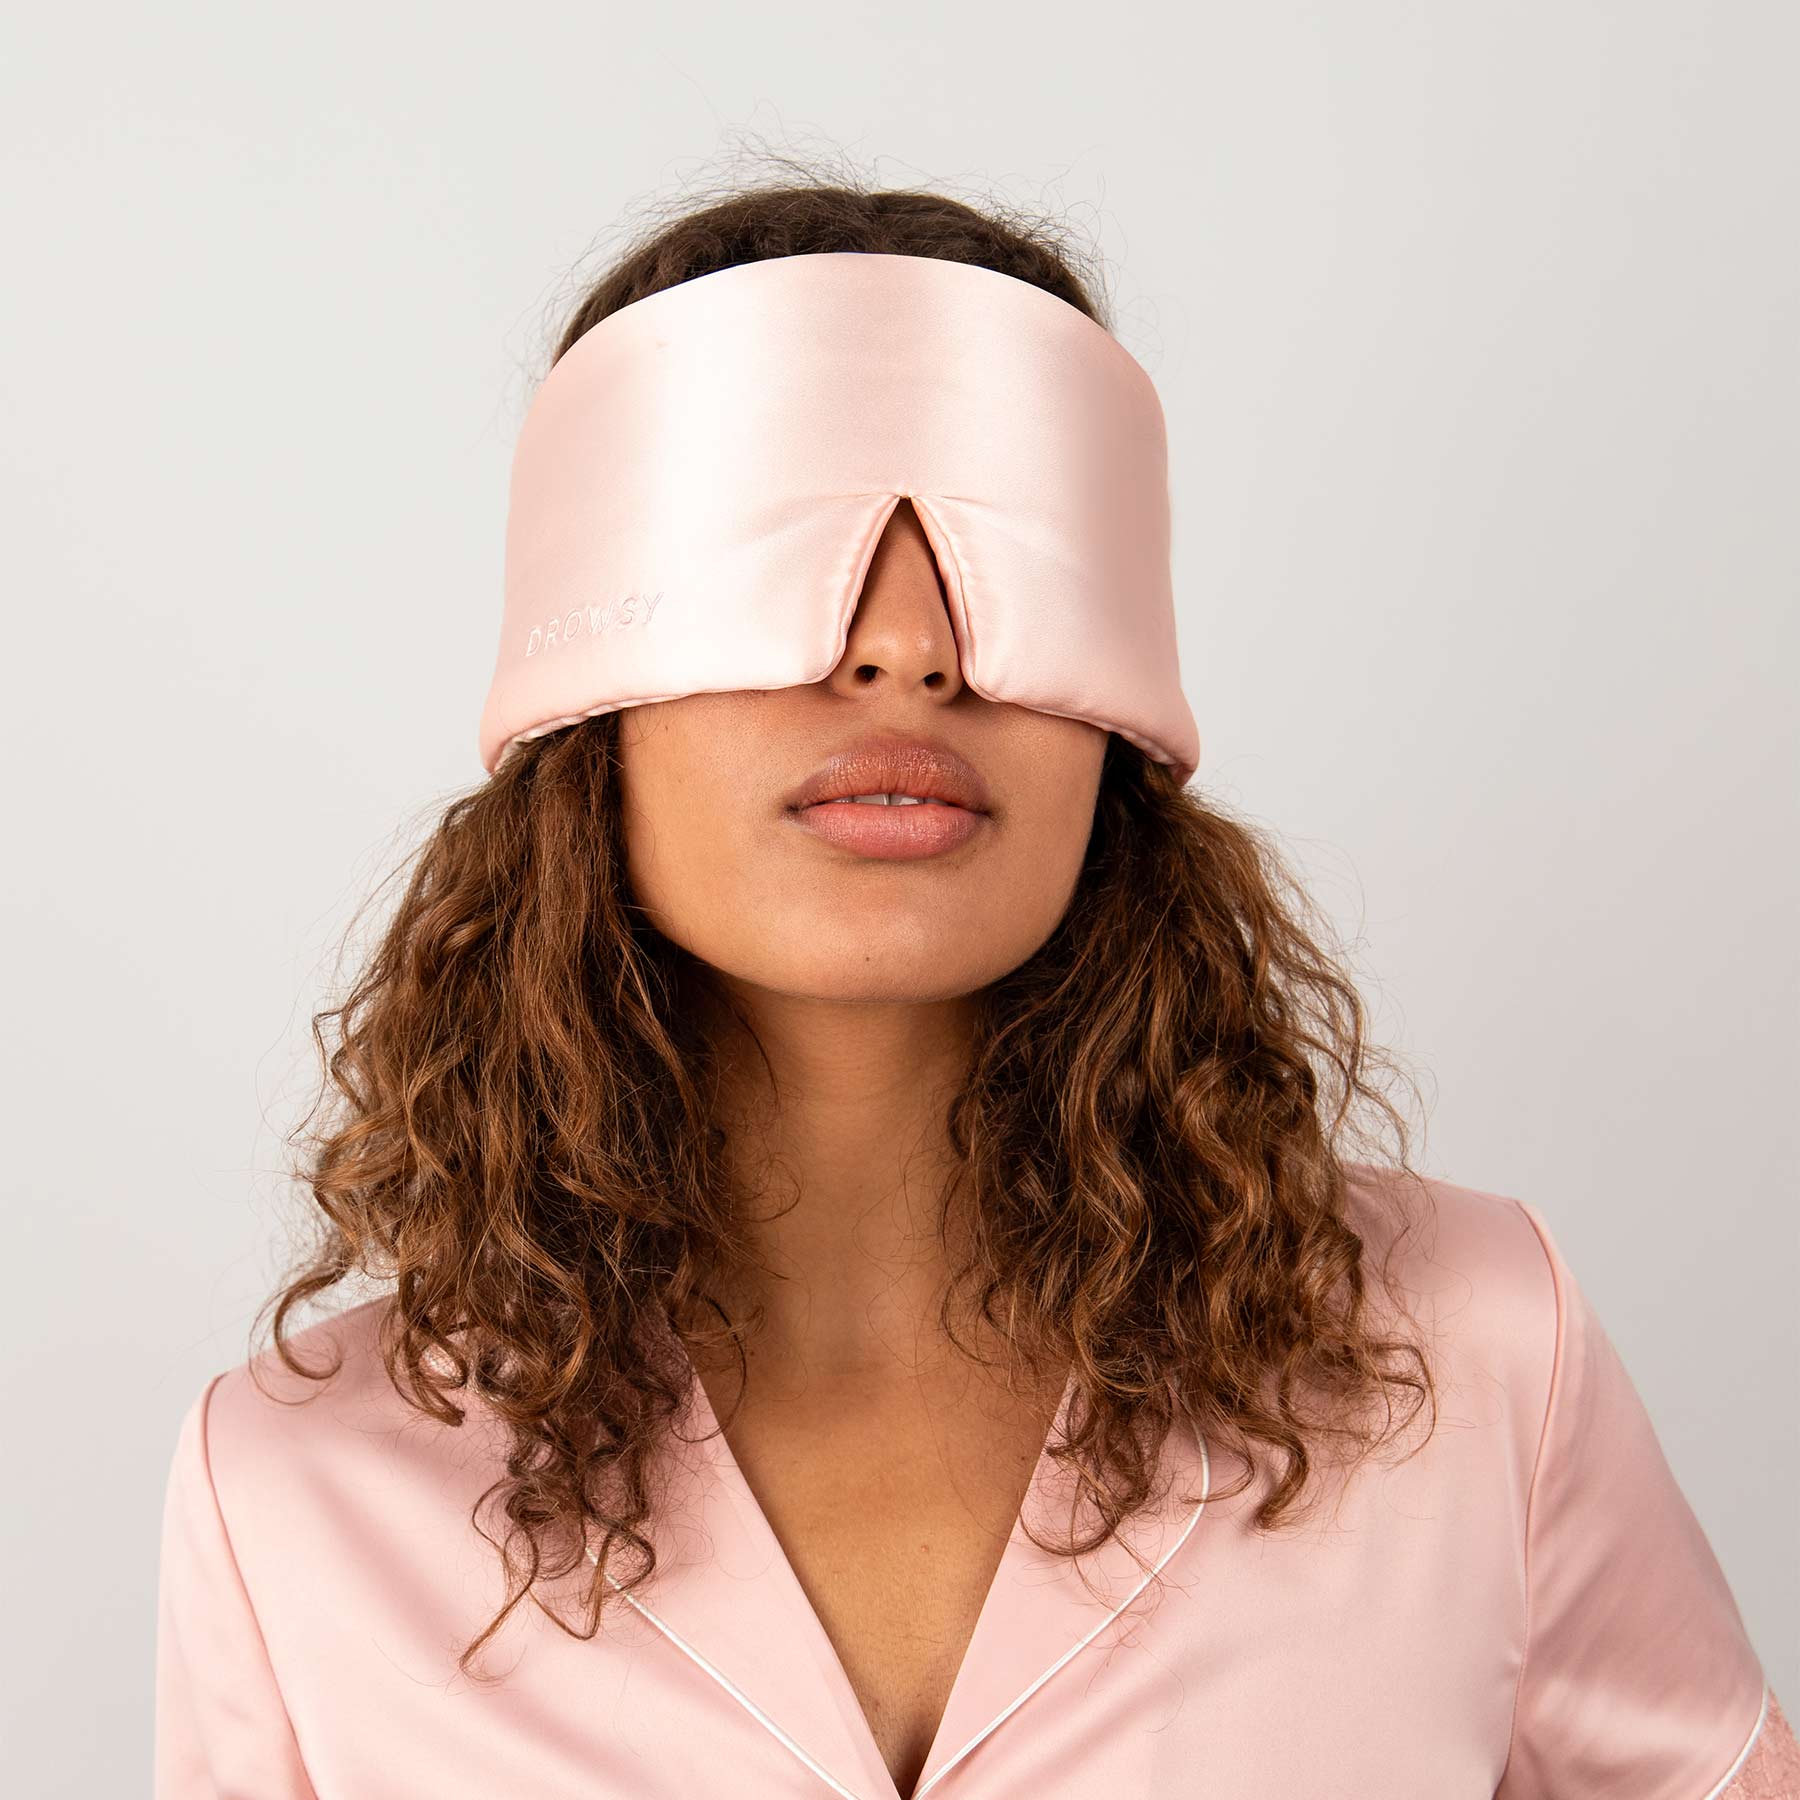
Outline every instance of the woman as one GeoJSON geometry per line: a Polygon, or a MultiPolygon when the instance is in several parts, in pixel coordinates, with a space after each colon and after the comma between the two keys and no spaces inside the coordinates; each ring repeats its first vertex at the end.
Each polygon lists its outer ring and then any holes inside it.
{"type": "Polygon", "coordinates": [[[575,309],[514,461],[506,626],[481,740],[490,780],[448,808],[340,1021],[327,1072],[339,1103],[306,1164],[322,1237],[274,1303],[274,1348],[209,1381],[181,1427],[165,1511],[156,1762],[158,1796],[394,1796],[1009,1795],[1747,1796],[1800,1793],[1800,1754],[1635,1392],[1536,1209],[1413,1174],[1353,987],[1320,947],[1270,845],[1184,785],[1197,751],[1172,660],[1159,416],[1068,253],[1044,230],[935,196],[803,185],[738,194],[650,234],[575,309]],[[290,1334],[289,1315],[357,1272],[382,1292],[290,1334]],[[1379,1161],[1357,1109],[1392,1127],[1399,1152],[1379,1161]],[[934,478],[894,475],[889,438],[934,478]]]}

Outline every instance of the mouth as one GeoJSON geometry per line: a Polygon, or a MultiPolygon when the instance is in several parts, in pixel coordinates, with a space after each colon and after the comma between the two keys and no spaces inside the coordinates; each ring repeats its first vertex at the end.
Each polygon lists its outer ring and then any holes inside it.
{"type": "Polygon", "coordinates": [[[904,860],[935,855],[957,847],[991,824],[986,785],[978,771],[948,746],[922,739],[888,735],[861,739],[828,760],[786,798],[786,815],[814,834],[851,853],[887,860],[904,860]]]}
{"type": "Polygon", "coordinates": [[[816,804],[842,805],[853,804],[896,805],[943,805],[952,803],[901,792],[892,792],[867,795],[843,796],[821,801],[816,804]]]}

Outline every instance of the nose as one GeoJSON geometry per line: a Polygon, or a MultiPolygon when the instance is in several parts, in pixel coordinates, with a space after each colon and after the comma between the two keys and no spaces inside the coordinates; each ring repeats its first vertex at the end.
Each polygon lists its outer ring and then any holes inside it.
{"type": "Polygon", "coordinates": [[[895,699],[922,695],[937,703],[946,703],[962,691],[963,681],[941,575],[926,532],[909,497],[900,497],[870,563],[841,658],[828,679],[833,690],[852,697],[880,691],[895,699]]]}

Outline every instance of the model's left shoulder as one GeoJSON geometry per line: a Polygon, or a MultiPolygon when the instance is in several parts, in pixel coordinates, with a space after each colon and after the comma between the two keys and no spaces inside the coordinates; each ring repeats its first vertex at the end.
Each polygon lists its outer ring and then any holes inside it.
{"type": "Polygon", "coordinates": [[[1373,1304],[1385,1304],[1382,1280],[1393,1283],[1410,1321],[1426,1331],[1429,1346],[1449,1369],[1502,1383],[1522,1416],[1541,1423],[1548,1400],[1558,1337],[1559,1302],[1556,1274],[1538,1218],[1528,1204],[1512,1196],[1407,1171],[1353,1161],[1345,1166],[1343,1217],[1362,1240],[1366,1283],[1373,1304]]]}
{"type": "Polygon", "coordinates": [[[1519,1547],[1527,1629],[1516,1693],[1509,1759],[1497,1800],[1555,1800],[1574,1792],[1630,1794],[1653,1800],[1756,1793],[1731,1781],[1763,1779],[1755,1748],[1776,1769],[1785,1722],[1768,1732],[1770,1690],[1723,1570],[1668,1464],[1642,1398],[1542,1209],[1520,1198],[1359,1165],[1353,1169],[1344,1214],[1377,1260],[1392,1250],[1393,1273],[1416,1309],[1463,1401],[1489,1380],[1499,1386],[1512,1481],[1523,1512],[1519,1547]]]}

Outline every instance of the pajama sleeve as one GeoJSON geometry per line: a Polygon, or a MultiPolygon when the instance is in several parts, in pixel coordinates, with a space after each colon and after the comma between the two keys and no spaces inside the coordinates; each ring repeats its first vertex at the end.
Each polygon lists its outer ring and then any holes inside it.
{"type": "Polygon", "coordinates": [[[181,1423],[167,1479],[161,1535],[154,1715],[154,1800],[315,1800],[213,1487],[208,1439],[208,1407],[219,1378],[215,1376],[190,1406],[181,1423]]]}
{"type": "Polygon", "coordinates": [[[1776,1696],[1769,1691],[1766,1715],[1740,1766],[1719,1793],[1716,1800],[1800,1800],[1800,1744],[1776,1696]]]}
{"type": "Polygon", "coordinates": [[[1719,1563],[1672,1474],[1639,1393],[1538,1210],[1520,1201],[1546,1255],[1556,1303],[1554,1358],[1525,1521],[1526,1646],[1515,1698],[1511,1752],[1496,1800],[1722,1800],[1730,1782],[1747,1771],[1770,1715],[1765,1677],[1719,1563]]]}

